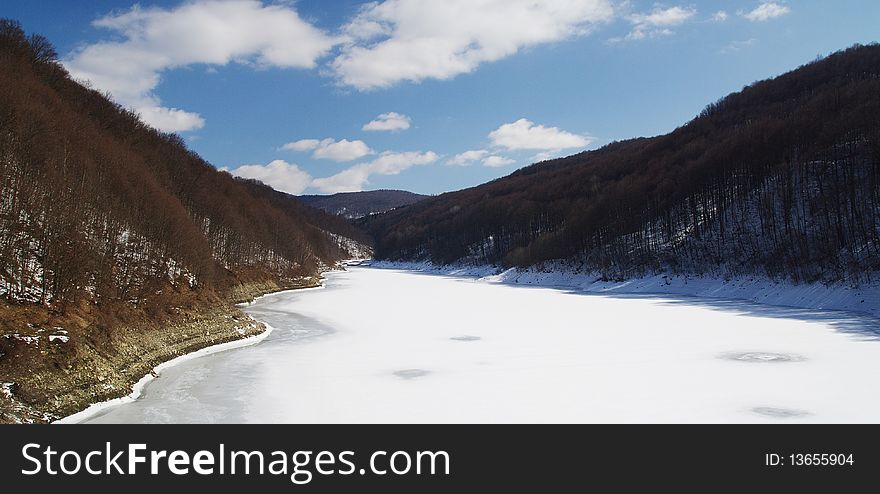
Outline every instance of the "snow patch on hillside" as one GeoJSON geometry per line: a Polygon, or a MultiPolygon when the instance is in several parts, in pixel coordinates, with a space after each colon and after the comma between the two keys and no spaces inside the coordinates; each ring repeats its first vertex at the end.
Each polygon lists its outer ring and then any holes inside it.
{"type": "Polygon", "coordinates": [[[14,383],[8,382],[0,383],[0,395],[8,399],[12,399],[12,388],[14,385],[14,383]]]}
{"type": "Polygon", "coordinates": [[[880,283],[856,287],[845,284],[825,284],[821,283],[799,284],[756,276],[722,278],[718,277],[660,274],[622,281],[606,281],[599,274],[565,270],[562,264],[541,269],[537,268],[503,270],[495,266],[481,265],[435,265],[429,262],[408,262],[374,261],[368,265],[375,268],[407,270],[440,275],[475,277],[479,282],[534,286],[575,290],[589,293],[616,294],[663,294],[743,300],[769,305],[825,310],[833,310],[864,313],[880,318],[880,283]]]}
{"type": "Polygon", "coordinates": [[[369,259],[373,254],[372,248],[362,243],[342,235],[329,232],[325,232],[343,250],[347,252],[350,259],[369,259]]]}

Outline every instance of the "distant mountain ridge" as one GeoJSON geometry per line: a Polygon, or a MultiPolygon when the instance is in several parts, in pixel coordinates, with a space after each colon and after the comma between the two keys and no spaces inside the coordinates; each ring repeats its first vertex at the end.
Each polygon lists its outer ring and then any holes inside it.
{"type": "Polygon", "coordinates": [[[597,150],[532,165],[486,184],[429,198],[409,207],[369,218],[367,225],[375,237],[377,259],[532,267],[559,260],[577,270],[596,272],[609,279],[627,279],[658,272],[728,275],[766,275],[801,282],[846,280],[857,285],[880,274],[880,44],[849,48],[770,80],[757,82],[706,107],[700,115],[666,135],[615,142],[597,150]]]}
{"type": "Polygon", "coordinates": [[[370,191],[339,193],[328,195],[305,195],[297,197],[305,204],[349,219],[357,219],[374,214],[386,212],[401,207],[416,203],[431,196],[423,195],[401,190],[376,190],[370,191]]]}

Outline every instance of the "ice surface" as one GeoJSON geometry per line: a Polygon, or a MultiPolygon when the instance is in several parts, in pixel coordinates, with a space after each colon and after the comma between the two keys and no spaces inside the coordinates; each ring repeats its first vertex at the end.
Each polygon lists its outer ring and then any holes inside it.
{"type": "Polygon", "coordinates": [[[463,342],[476,341],[481,340],[481,337],[477,336],[467,335],[464,335],[460,336],[455,336],[450,338],[451,340],[458,341],[465,341],[463,342]]]}
{"type": "Polygon", "coordinates": [[[767,407],[757,407],[752,409],[752,412],[769,417],[783,419],[799,417],[809,415],[809,413],[801,410],[767,407]]]}
{"type": "Polygon", "coordinates": [[[741,362],[764,363],[772,363],[795,362],[805,360],[802,356],[791,354],[787,354],[760,352],[736,352],[722,355],[722,358],[741,362]]]}
{"type": "Polygon", "coordinates": [[[431,372],[423,369],[405,369],[403,370],[394,371],[393,374],[398,377],[404,379],[412,379],[425,376],[431,372]]]}
{"type": "Polygon", "coordinates": [[[474,279],[359,267],[327,275],[326,289],[287,292],[262,298],[244,309],[275,328],[271,335],[256,345],[189,360],[163,370],[136,401],[110,408],[89,420],[96,422],[289,422],[293,423],[456,422],[615,422],[880,422],[880,339],[877,319],[848,313],[775,307],[748,302],[669,295],[598,293],[481,282],[474,279]]]}

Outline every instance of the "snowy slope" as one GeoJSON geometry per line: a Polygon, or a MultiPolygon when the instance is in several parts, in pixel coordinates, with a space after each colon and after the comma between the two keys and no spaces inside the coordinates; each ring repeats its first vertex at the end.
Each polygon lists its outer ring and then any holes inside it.
{"type": "Polygon", "coordinates": [[[581,273],[565,269],[562,264],[543,269],[533,268],[525,270],[509,269],[503,271],[493,266],[438,266],[425,262],[416,263],[406,262],[375,261],[371,263],[371,267],[408,270],[436,274],[477,277],[480,282],[526,285],[571,289],[591,293],[622,294],[669,294],[702,297],[745,300],[769,305],[813,309],[858,312],[880,318],[880,284],[858,287],[854,287],[843,284],[796,284],[772,280],[760,277],[722,278],[664,275],[656,275],[624,281],[603,281],[597,273],[581,273]]]}

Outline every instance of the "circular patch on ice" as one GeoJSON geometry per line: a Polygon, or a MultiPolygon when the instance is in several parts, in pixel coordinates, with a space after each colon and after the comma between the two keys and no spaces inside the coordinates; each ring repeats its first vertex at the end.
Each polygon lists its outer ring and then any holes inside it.
{"type": "Polygon", "coordinates": [[[449,339],[456,341],[466,341],[464,342],[476,341],[481,340],[481,337],[477,336],[465,335],[461,335],[463,336],[458,336],[452,337],[449,339]]]}
{"type": "Polygon", "coordinates": [[[423,369],[405,369],[393,372],[394,375],[403,379],[413,379],[427,375],[431,372],[423,369]]]}
{"type": "Polygon", "coordinates": [[[796,362],[807,360],[803,357],[795,354],[774,353],[768,352],[735,352],[721,355],[720,358],[741,362],[756,363],[773,363],[796,362]]]}
{"type": "Polygon", "coordinates": [[[751,409],[751,411],[757,414],[769,417],[783,419],[801,417],[809,415],[810,413],[802,410],[773,407],[756,407],[751,409]]]}

